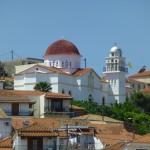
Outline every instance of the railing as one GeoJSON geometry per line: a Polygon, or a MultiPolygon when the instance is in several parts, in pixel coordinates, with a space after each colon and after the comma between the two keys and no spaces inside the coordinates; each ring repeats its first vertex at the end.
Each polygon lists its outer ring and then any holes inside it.
{"type": "Polygon", "coordinates": [[[56,108],[50,107],[46,107],[48,106],[44,107],[45,112],[69,112],[69,108],[67,107],[56,107],[58,108],[54,107],[56,108]]]}
{"type": "Polygon", "coordinates": [[[103,72],[107,72],[116,71],[120,71],[128,73],[128,68],[119,66],[118,68],[111,68],[103,67],[103,72]]]}
{"type": "Polygon", "coordinates": [[[10,111],[5,111],[5,113],[9,116],[33,116],[35,114],[31,111],[25,111],[21,112],[13,111],[14,112],[10,111]]]}
{"type": "Polygon", "coordinates": [[[53,145],[44,145],[40,147],[38,146],[37,148],[35,145],[33,149],[33,147],[29,147],[26,145],[15,145],[15,146],[14,150],[94,150],[98,149],[95,147],[101,147],[102,145],[98,143],[99,144],[84,143],[77,143],[71,144],[69,143],[67,147],[67,144],[53,145]]]}

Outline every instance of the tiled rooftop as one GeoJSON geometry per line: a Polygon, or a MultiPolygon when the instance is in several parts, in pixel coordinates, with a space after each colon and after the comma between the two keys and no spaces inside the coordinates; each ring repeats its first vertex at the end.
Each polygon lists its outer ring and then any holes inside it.
{"type": "Polygon", "coordinates": [[[133,134],[133,129],[135,132],[136,133],[137,132],[134,127],[128,124],[93,124],[94,128],[95,126],[97,131],[96,137],[98,138],[104,143],[108,145],[112,145],[121,141],[130,141],[139,137],[140,137],[139,135],[135,134],[133,134]]]}
{"type": "Polygon", "coordinates": [[[128,78],[127,77],[126,82],[131,83],[144,84],[148,84],[148,83],[135,80],[135,79],[128,78]]]}
{"type": "Polygon", "coordinates": [[[145,72],[138,73],[131,76],[129,76],[129,78],[142,77],[150,76],[150,71],[143,71],[145,72]]]}
{"type": "Polygon", "coordinates": [[[25,103],[29,103],[30,102],[28,98],[26,97],[28,96],[21,95],[17,93],[14,92],[14,90],[0,90],[0,102],[18,102],[22,103],[20,102],[25,103]]]}
{"type": "Polygon", "coordinates": [[[138,138],[133,141],[135,143],[149,143],[150,145],[150,133],[149,133],[145,135],[143,135],[143,136],[138,138]]]}
{"type": "Polygon", "coordinates": [[[150,94],[150,88],[147,88],[140,90],[141,92],[146,94],[150,94]]]}
{"type": "Polygon", "coordinates": [[[85,115],[77,117],[71,118],[74,119],[86,120],[91,121],[96,121],[109,122],[119,123],[123,123],[123,122],[109,117],[105,116],[103,116],[103,117],[99,115],[89,114],[87,115],[85,115]]]}
{"type": "Polygon", "coordinates": [[[8,138],[6,138],[0,141],[0,148],[11,148],[12,146],[12,140],[9,136],[8,138]]]}
{"type": "Polygon", "coordinates": [[[55,128],[59,128],[60,126],[60,124],[55,120],[57,119],[49,118],[13,118],[12,121],[12,125],[14,128],[15,129],[19,129],[25,126],[27,126],[23,124],[24,119],[25,120],[29,121],[29,125],[31,125],[35,123],[43,124],[44,126],[51,127],[54,125],[55,128]]]}
{"type": "Polygon", "coordinates": [[[8,117],[5,112],[1,109],[0,110],[0,118],[8,118],[8,117]]]}

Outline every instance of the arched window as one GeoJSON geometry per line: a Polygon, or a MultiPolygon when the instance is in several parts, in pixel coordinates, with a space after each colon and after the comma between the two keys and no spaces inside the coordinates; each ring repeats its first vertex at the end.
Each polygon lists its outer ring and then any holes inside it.
{"type": "Polygon", "coordinates": [[[102,97],[102,105],[105,105],[105,97],[102,97]]]}
{"type": "Polygon", "coordinates": [[[62,60],[62,67],[64,67],[64,62],[62,60]]]}
{"type": "Polygon", "coordinates": [[[65,90],[63,88],[62,90],[62,94],[65,94],[65,90]]]}
{"type": "Polygon", "coordinates": [[[68,93],[71,97],[72,94],[71,90],[70,89],[68,93]]]}
{"type": "Polygon", "coordinates": [[[88,96],[89,103],[90,102],[94,101],[93,100],[93,98],[91,94],[88,96]]]}
{"type": "Polygon", "coordinates": [[[67,68],[68,64],[68,61],[66,60],[65,65],[67,68]]]}

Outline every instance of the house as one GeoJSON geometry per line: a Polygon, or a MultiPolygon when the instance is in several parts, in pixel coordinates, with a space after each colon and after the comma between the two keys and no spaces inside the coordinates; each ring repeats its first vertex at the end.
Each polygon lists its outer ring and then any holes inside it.
{"type": "Polygon", "coordinates": [[[12,118],[10,118],[6,115],[2,109],[0,109],[0,140],[4,139],[5,138],[10,136],[12,132],[11,119],[12,118]]]}
{"type": "Polygon", "coordinates": [[[150,134],[145,134],[147,135],[144,135],[134,140],[130,141],[122,141],[115,144],[107,147],[102,150],[134,150],[132,149],[137,150],[150,150],[150,134]]]}
{"type": "Polygon", "coordinates": [[[72,98],[70,95],[66,94],[62,94],[50,92],[44,93],[46,92],[34,91],[30,91],[6,90],[1,90],[0,93],[0,108],[3,109],[6,114],[10,116],[32,116],[40,118],[48,117],[52,117],[54,113],[55,114],[59,114],[57,116],[57,118],[60,113],[60,117],[64,117],[61,115],[64,114],[64,116],[70,117],[71,113],[69,108],[70,102],[72,98]]]}
{"type": "Polygon", "coordinates": [[[132,79],[143,82],[149,84],[148,86],[150,86],[150,71],[144,70],[143,72],[139,72],[133,75],[129,76],[130,79],[132,79]]]}
{"type": "MultiPolygon", "coordinates": [[[[65,126],[61,126],[60,122],[53,118],[13,118],[12,123],[13,129],[14,127],[13,144],[13,148],[15,148],[15,150],[32,150],[35,148],[46,150],[51,150],[51,149],[55,150],[66,149],[68,146],[68,149],[75,148],[86,148],[86,149],[90,146],[92,146],[91,143],[94,144],[94,128],[87,126],[81,126],[80,124],[71,126],[69,120],[65,126]]],[[[68,120],[70,119],[65,119],[68,120]]]]}
{"type": "Polygon", "coordinates": [[[31,102],[27,96],[21,95],[16,93],[15,94],[13,90],[0,90],[0,108],[9,116],[28,116],[33,115],[32,112],[33,111],[33,107],[32,107],[35,102],[36,101],[32,102],[31,102]]]}

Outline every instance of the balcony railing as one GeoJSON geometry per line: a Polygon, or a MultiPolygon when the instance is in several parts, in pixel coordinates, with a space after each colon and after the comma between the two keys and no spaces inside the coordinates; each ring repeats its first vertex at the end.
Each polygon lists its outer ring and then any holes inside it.
{"type": "Polygon", "coordinates": [[[119,66],[120,67],[114,68],[112,68],[110,67],[111,68],[103,67],[103,72],[109,72],[116,71],[120,71],[128,73],[128,68],[119,66]]]}
{"type": "Polygon", "coordinates": [[[69,112],[69,108],[67,107],[58,107],[52,108],[54,107],[47,107],[47,106],[44,108],[45,112],[69,112]]]}
{"type": "Polygon", "coordinates": [[[5,111],[5,113],[9,116],[33,116],[34,115],[33,111],[21,111],[19,112],[15,111],[11,112],[13,111],[5,111]]]}
{"type": "Polygon", "coordinates": [[[93,144],[95,143],[78,143],[70,144],[68,140],[68,146],[67,144],[53,145],[44,145],[41,147],[36,147],[35,145],[33,149],[33,147],[29,147],[26,145],[15,145],[15,149],[22,150],[58,150],[56,149],[64,150],[68,149],[69,150],[95,150],[97,146],[98,147],[99,147],[102,145],[98,143],[93,144]]]}

